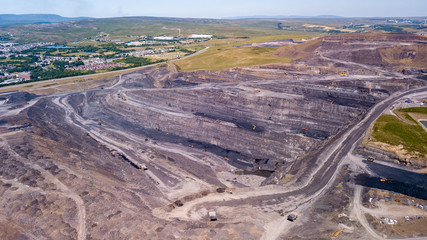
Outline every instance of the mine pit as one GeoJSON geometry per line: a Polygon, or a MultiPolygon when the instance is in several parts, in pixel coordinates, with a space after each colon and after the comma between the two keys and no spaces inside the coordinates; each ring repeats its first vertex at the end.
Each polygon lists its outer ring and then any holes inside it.
{"type": "MultiPolygon", "coordinates": [[[[381,58],[383,49],[394,51],[403,44],[425,46],[424,38],[380,35],[377,40],[351,34],[343,36],[329,36],[310,42],[314,50],[291,63],[269,64],[215,71],[178,72],[162,67],[149,67],[111,78],[108,85],[91,89],[47,95],[13,92],[0,96],[0,202],[8,218],[15,220],[26,219],[33,224],[25,227],[53,239],[76,239],[77,235],[102,239],[114,236],[121,238],[167,239],[173,233],[184,238],[198,238],[208,226],[211,238],[234,238],[257,239],[263,236],[277,238],[292,227],[292,232],[317,238],[306,226],[314,221],[325,230],[322,236],[350,237],[361,232],[359,238],[370,237],[354,219],[385,232],[391,231],[388,226],[376,225],[381,221],[374,207],[389,210],[388,199],[375,192],[366,193],[367,188],[400,194],[393,203],[399,205],[407,198],[426,200],[425,175],[381,165],[381,158],[369,163],[353,151],[376,118],[390,105],[405,95],[425,90],[426,82],[416,77],[420,70],[413,69],[403,73],[394,69],[399,59],[392,54],[388,62],[381,58]],[[369,216],[350,208],[362,204],[369,216]],[[60,234],[48,225],[63,229],[60,234]],[[131,228],[142,232],[137,237],[131,228]],[[236,230],[247,235],[237,235],[236,230]]],[[[288,57],[306,43],[275,51],[276,56],[288,57]]],[[[410,222],[424,221],[409,215],[410,222]]],[[[401,58],[418,59],[408,53],[401,58]]]]}

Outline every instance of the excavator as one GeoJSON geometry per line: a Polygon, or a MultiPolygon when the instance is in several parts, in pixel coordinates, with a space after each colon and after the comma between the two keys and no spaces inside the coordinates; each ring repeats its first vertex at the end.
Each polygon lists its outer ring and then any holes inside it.
{"type": "Polygon", "coordinates": [[[391,183],[392,181],[392,179],[382,178],[381,177],[380,182],[382,182],[391,183]]]}

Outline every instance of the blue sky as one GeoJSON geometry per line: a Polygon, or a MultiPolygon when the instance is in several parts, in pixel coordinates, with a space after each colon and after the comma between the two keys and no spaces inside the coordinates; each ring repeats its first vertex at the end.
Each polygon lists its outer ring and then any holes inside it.
{"type": "Polygon", "coordinates": [[[48,13],[57,14],[69,17],[83,16],[94,17],[144,16],[214,18],[218,18],[238,16],[269,15],[299,15],[304,16],[327,15],[334,15],[350,17],[393,17],[416,16],[427,16],[427,0],[0,0],[0,14],[48,13]]]}

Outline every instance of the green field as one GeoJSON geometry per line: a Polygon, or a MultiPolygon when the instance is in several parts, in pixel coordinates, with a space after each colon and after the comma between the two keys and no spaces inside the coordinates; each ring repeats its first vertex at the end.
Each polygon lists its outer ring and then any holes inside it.
{"type": "Polygon", "coordinates": [[[392,115],[383,115],[379,117],[374,126],[373,129],[372,137],[377,141],[383,142],[395,146],[402,145],[404,149],[412,153],[417,152],[424,156],[427,154],[427,134],[425,130],[419,125],[413,125],[406,123],[402,121],[398,118],[392,115]]]}
{"type": "Polygon", "coordinates": [[[247,37],[283,34],[285,31],[277,29],[277,21],[273,21],[260,24],[254,23],[248,24],[244,21],[219,20],[215,19],[189,19],[155,18],[132,17],[134,18],[118,18],[82,20],[72,23],[67,22],[48,27],[41,25],[21,25],[0,29],[0,34],[5,34],[9,33],[13,34],[14,41],[21,43],[40,41],[60,43],[93,39],[99,34],[103,33],[108,34],[108,39],[118,39],[124,41],[130,41],[141,35],[178,35],[178,28],[181,29],[181,34],[185,36],[191,34],[210,34],[221,37],[247,37]]]}
{"type": "Polygon", "coordinates": [[[278,57],[273,54],[278,48],[239,48],[237,46],[246,44],[291,38],[298,41],[309,36],[305,35],[280,35],[276,36],[266,36],[254,37],[246,39],[215,39],[204,44],[212,47],[206,52],[191,58],[180,61],[175,64],[180,71],[216,70],[220,70],[235,67],[239,67],[272,63],[288,63],[294,61],[291,59],[278,57]]]}
{"type": "Polygon", "coordinates": [[[214,70],[220,70],[228,68],[237,67],[265,64],[270,63],[290,62],[293,60],[278,57],[274,56],[273,53],[275,49],[273,48],[256,48],[258,49],[250,48],[229,48],[223,49],[216,47],[210,49],[206,52],[197,56],[176,63],[178,69],[182,71],[214,70]]]}
{"type": "Polygon", "coordinates": [[[416,113],[427,114],[427,107],[414,107],[412,108],[406,108],[397,110],[400,112],[411,113],[416,113]]]}

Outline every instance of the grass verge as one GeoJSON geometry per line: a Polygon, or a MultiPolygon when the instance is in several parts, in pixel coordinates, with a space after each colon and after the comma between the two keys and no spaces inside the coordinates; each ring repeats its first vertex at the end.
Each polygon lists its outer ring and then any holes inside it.
{"type": "Polygon", "coordinates": [[[383,115],[379,117],[374,126],[372,136],[375,140],[389,144],[395,146],[402,145],[404,149],[410,152],[417,152],[425,156],[427,153],[427,134],[420,125],[412,125],[404,122],[392,115],[383,115]]]}

